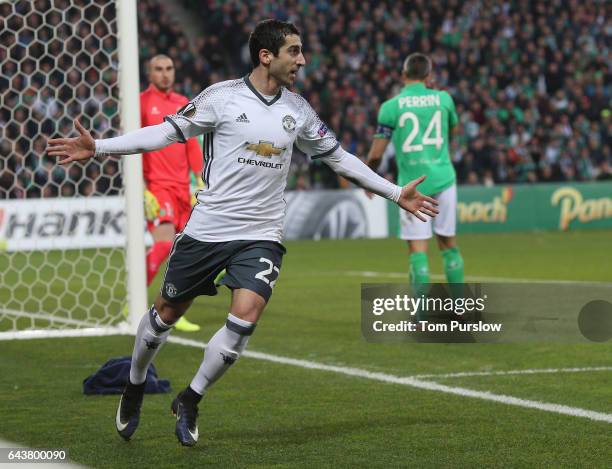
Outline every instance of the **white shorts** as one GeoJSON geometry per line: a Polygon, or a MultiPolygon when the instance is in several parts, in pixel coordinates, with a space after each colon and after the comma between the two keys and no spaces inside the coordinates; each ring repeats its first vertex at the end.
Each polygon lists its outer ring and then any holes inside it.
{"type": "Polygon", "coordinates": [[[423,222],[407,211],[400,209],[400,238],[404,240],[423,240],[432,238],[432,223],[434,232],[439,235],[448,237],[455,236],[456,231],[457,191],[455,184],[445,190],[433,196],[439,203],[438,207],[439,213],[433,220],[425,215],[427,221],[423,222]]]}

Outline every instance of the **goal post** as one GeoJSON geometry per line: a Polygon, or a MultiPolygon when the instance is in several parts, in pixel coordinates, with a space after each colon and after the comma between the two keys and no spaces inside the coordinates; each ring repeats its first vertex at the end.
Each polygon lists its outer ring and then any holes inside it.
{"type": "MultiPolygon", "coordinates": [[[[146,306],[147,299],[143,223],[144,216],[143,203],[144,185],[142,175],[142,156],[138,155],[132,155],[124,160],[124,169],[126,176],[124,183],[127,219],[127,248],[128,321],[131,331],[135,333],[139,318],[143,313],[146,306]]],[[[140,128],[139,68],[137,30],[138,32],[136,0],[117,0],[118,4],[119,72],[122,128],[125,133],[140,128]]]]}
{"type": "Polygon", "coordinates": [[[0,1],[0,339],[92,335],[134,332],[139,318],[147,308],[145,261],[142,164],[140,155],[117,158],[95,158],[83,164],[77,163],[62,167],[44,153],[46,140],[51,137],[74,135],[73,122],[78,117],[96,138],[111,137],[140,127],[136,0],[96,1],[69,0],[0,1]]]}

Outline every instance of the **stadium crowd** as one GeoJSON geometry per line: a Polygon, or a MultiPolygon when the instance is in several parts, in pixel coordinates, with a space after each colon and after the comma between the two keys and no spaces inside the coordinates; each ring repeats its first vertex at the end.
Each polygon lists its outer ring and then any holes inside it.
{"type": "MultiPolygon", "coordinates": [[[[203,33],[190,42],[182,26],[171,17],[162,1],[138,0],[140,64],[159,52],[173,57],[177,71],[177,91],[191,97],[213,82],[246,74],[250,68],[247,45],[248,33],[259,19],[273,17],[294,22],[302,32],[307,64],[298,81],[298,89],[335,131],[346,149],[365,158],[375,129],[379,105],[401,89],[401,60],[411,52],[420,51],[432,56],[435,68],[431,86],[448,90],[454,98],[461,121],[451,143],[451,155],[461,184],[533,183],[539,181],[586,181],[612,178],[612,120],[610,116],[612,55],[612,5],[606,1],[553,0],[545,2],[468,0],[394,1],[288,1],[281,4],[267,0],[240,2],[183,0],[183,6],[198,17],[203,33]]],[[[61,43],[42,27],[32,33],[9,36],[18,45],[0,50],[3,65],[0,85],[27,91],[7,94],[0,119],[5,135],[0,147],[0,195],[10,197],[111,193],[122,186],[116,160],[97,161],[84,168],[73,165],[67,172],[43,156],[45,135],[69,134],[73,115],[93,116],[83,120],[101,136],[112,136],[118,127],[115,40],[105,33],[112,23],[106,2],[83,2],[84,12],[68,9],[67,18],[82,38],[61,43]],[[45,63],[45,47],[53,52],[59,66],[45,63]],[[33,52],[41,57],[38,63],[28,58],[33,52]],[[74,85],[84,78],[88,85],[74,85]]],[[[294,189],[339,187],[341,183],[322,163],[310,163],[296,151],[288,187],[294,189]]],[[[61,16],[49,15],[45,19],[60,28],[61,16]]],[[[36,0],[35,11],[44,11],[48,0],[36,0]]],[[[19,27],[15,20],[3,14],[8,27],[19,27]]],[[[26,23],[42,21],[42,15],[29,15],[26,23]]],[[[141,69],[143,90],[147,76],[141,69]]],[[[394,177],[392,164],[386,176],[394,177]]]]}
{"type": "MultiPolygon", "coordinates": [[[[207,36],[226,49],[226,76],[239,76],[249,71],[247,33],[259,19],[271,16],[294,22],[302,32],[307,64],[298,83],[299,89],[336,132],[347,150],[365,156],[372,140],[379,105],[400,89],[402,59],[415,50],[430,54],[436,64],[432,86],[448,90],[455,100],[461,123],[452,144],[452,158],[456,166],[460,183],[476,184],[603,179],[610,178],[612,122],[610,115],[612,54],[612,19],[610,3],[555,0],[547,2],[513,1],[506,2],[442,0],[402,2],[388,1],[289,1],[283,7],[272,1],[226,2],[184,0],[199,15],[207,36]]],[[[301,162],[296,168],[293,184],[320,187],[335,183],[334,177],[321,179],[322,171],[312,171],[316,166],[301,162]]]]}
{"type": "Polygon", "coordinates": [[[73,120],[78,117],[85,126],[92,129],[96,137],[114,136],[119,128],[116,52],[117,44],[112,32],[116,25],[114,6],[103,1],[92,2],[78,1],[73,5],[64,0],[36,0],[32,2],[3,2],[0,6],[1,43],[0,54],[1,71],[0,80],[3,102],[0,112],[0,125],[3,135],[0,145],[0,198],[72,197],[75,193],[85,195],[118,194],[122,186],[118,161],[113,159],[94,161],[85,165],[72,165],[68,168],[57,165],[54,159],[45,155],[46,141],[49,136],[70,134],[73,130],[73,120]]]}

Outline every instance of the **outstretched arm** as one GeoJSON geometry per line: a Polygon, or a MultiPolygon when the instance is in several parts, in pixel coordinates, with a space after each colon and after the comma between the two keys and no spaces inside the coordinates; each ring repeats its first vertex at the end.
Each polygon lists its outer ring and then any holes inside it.
{"type": "Polygon", "coordinates": [[[320,159],[329,166],[338,174],[354,182],[366,190],[396,202],[399,206],[413,214],[422,221],[427,221],[423,214],[434,217],[438,212],[436,199],[421,194],[415,187],[426,178],[424,176],[408,184],[402,188],[379,176],[358,158],[342,149],[336,137],[320,119],[316,113],[302,97],[307,118],[306,122],[300,130],[296,143],[299,148],[314,159],[320,159]]]}
{"type": "Polygon", "coordinates": [[[51,156],[60,157],[58,163],[62,165],[81,160],[86,160],[94,156],[130,154],[158,150],[180,140],[174,127],[166,122],[158,125],[146,127],[127,133],[121,136],[107,139],[94,140],[90,133],[81,125],[79,121],[75,119],[75,127],[79,133],[79,137],[50,139],[47,145],[47,153],[51,156]]]}
{"type": "Polygon", "coordinates": [[[399,187],[376,174],[357,157],[339,147],[331,154],[321,159],[336,172],[365,189],[395,202],[402,208],[411,213],[421,220],[427,221],[423,214],[433,217],[437,215],[439,211],[435,206],[439,203],[434,199],[422,194],[415,187],[424,180],[426,176],[422,176],[403,187],[399,187]]]}

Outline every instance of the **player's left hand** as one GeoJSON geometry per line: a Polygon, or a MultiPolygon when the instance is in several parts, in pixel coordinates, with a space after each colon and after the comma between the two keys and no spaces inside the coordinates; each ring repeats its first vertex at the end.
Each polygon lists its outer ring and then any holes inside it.
{"type": "Polygon", "coordinates": [[[95,141],[89,132],[82,126],[78,120],[74,120],[74,124],[80,135],[74,138],[60,138],[47,140],[47,153],[51,156],[56,156],[61,159],[57,162],[62,165],[75,161],[86,160],[94,156],[95,152],[95,141]]]}
{"type": "Polygon", "coordinates": [[[440,211],[435,207],[438,205],[438,201],[431,197],[423,195],[415,187],[422,182],[427,176],[423,175],[404,186],[401,191],[400,197],[398,201],[398,205],[405,210],[411,213],[421,221],[428,221],[423,215],[424,214],[434,218],[440,211]]]}

